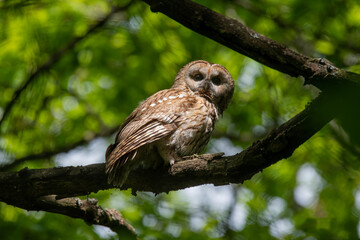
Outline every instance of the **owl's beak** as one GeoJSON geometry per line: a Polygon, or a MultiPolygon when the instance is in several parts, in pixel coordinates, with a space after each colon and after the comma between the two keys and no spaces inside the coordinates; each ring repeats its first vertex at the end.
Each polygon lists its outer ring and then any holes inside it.
{"type": "Polygon", "coordinates": [[[209,100],[210,101],[211,101],[212,95],[211,91],[210,90],[210,79],[206,78],[208,79],[205,79],[204,84],[202,88],[199,92],[201,96],[209,100]]]}
{"type": "Polygon", "coordinates": [[[204,85],[205,83],[204,89],[207,93],[210,88],[210,78],[206,78],[204,82],[205,82],[204,85]]]}

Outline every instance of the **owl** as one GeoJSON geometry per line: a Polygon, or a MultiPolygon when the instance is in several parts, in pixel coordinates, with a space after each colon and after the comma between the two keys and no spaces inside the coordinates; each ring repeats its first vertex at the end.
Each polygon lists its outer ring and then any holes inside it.
{"type": "Polygon", "coordinates": [[[141,103],[126,119],[121,126],[116,136],[115,143],[108,147],[106,153],[106,169],[109,184],[120,187],[124,184],[130,171],[140,167],[147,168],[155,168],[166,165],[172,165],[177,161],[181,161],[183,157],[199,153],[203,151],[209,140],[215,123],[223,113],[231,101],[234,89],[234,82],[230,74],[225,67],[202,60],[198,60],[188,63],[178,73],[171,88],[157,92],[141,103]]]}

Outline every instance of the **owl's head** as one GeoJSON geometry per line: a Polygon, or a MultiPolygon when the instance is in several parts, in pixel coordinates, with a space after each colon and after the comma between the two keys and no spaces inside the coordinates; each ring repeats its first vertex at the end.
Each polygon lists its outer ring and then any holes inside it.
{"type": "Polygon", "coordinates": [[[198,60],[189,63],[182,68],[176,76],[172,88],[183,89],[187,89],[193,92],[198,95],[207,99],[211,102],[215,104],[220,114],[227,108],[232,98],[234,90],[234,82],[230,74],[226,68],[218,64],[213,64],[203,60],[198,60]]]}

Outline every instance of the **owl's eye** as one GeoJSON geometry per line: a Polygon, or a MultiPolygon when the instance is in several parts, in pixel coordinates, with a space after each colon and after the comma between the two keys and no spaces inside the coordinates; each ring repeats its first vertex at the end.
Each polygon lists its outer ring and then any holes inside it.
{"type": "Polygon", "coordinates": [[[219,76],[214,76],[216,77],[211,78],[211,80],[214,85],[219,86],[221,84],[221,80],[219,76]]]}
{"type": "Polygon", "coordinates": [[[193,79],[194,77],[194,80],[199,81],[203,80],[204,78],[204,76],[200,73],[196,73],[198,74],[194,75],[193,79]]]}

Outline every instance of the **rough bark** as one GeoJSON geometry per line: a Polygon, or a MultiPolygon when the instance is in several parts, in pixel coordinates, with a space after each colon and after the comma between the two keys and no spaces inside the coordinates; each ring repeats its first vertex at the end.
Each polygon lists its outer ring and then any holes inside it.
{"type": "Polygon", "coordinates": [[[26,208],[28,210],[34,210],[38,211],[41,210],[50,212],[57,213],[69,216],[73,218],[80,218],[90,225],[93,224],[100,225],[108,227],[113,231],[123,238],[128,239],[137,239],[137,235],[134,228],[128,223],[126,221],[119,212],[114,209],[104,209],[97,205],[97,199],[89,198],[85,200],[82,200],[78,198],[70,198],[56,199],[56,195],[50,195],[37,198],[33,201],[28,201],[26,208]]]}

